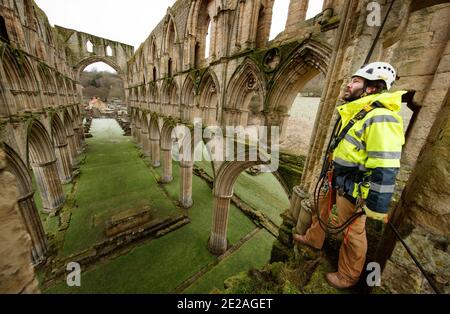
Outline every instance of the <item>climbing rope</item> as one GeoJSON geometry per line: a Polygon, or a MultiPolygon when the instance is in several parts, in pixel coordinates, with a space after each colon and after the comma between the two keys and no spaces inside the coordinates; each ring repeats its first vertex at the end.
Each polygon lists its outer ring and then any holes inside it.
{"type": "Polygon", "coordinates": [[[394,225],[390,222],[388,222],[388,224],[398,239],[402,244],[419,269],[427,280],[432,288],[434,290],[436,294],[440,294],[442,293],[434,281],[419,262],[410,249],[401,237],[394,225]]]}

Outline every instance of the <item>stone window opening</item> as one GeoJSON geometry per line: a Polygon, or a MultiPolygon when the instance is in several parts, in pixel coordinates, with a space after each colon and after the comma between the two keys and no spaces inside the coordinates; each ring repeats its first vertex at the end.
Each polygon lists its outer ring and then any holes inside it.
{"type": "Polygon", "coordinates": [[[169,58],[168,63],[168,76],[171,77],[172,77],[173,63],[172,58],[169,58]]]}
{"type": "Polygon", "coordinates": [[[156,67],[153,67],[153,82],[156,82],[157,78],[157,72],[156,67]]]}
{"type": "MultiPolygon", "coordinates": [[[[289,6],[289,1],[285,1],[277,0],[274,4],[272,12],[271,22],[269,26],[270,30],[269,36],[269,40],[274,40],[277,35],[285,30],[286,23],[288,18],[289,6]]],[[[261,18],[259,22],[261,24],[261,18]]],[[[258,29],[260,28],[258,25],[258,29]]],[[[260,14],[261,17],[261,11],[260,14]]]]}
{"type": "Polygon", "coordinates": [[[307,8],[306,15],[305,19],[308,20],[308,19],[313,18],[317,15],[322,12],[323,4],[324,1],[322,0],[317,0],[313,1],[309,1],[308,4],[307,8]]]}
{"type": "Polygon", "coordinates": [[[108,45],[106,48],[106,55],[111,57],[112,55],[113,57],[113,52],[112,48],[108,45]]]}
{"type": "Polygon", "coordinates": [[[211,43],[212,25],[212,21],[209,19],[207,23],[207,31],[205,41],[205,46],[204,57],[206,61],[210,56],[211,43]]]}
{"type": "Polygon", "coordinates": [[[0,16],[0,40],[5,42],[9,43],[9,38],[8,33],[6,28],[6,24],[4,19],[3,16],[0,16]]]}
{"type": "Polygon", "coordinates": [[[86,43],[86,47],[87,51],[88,52],[92,53],[93,51],[94,46],[90,40],[89,39],[86,43]]]}

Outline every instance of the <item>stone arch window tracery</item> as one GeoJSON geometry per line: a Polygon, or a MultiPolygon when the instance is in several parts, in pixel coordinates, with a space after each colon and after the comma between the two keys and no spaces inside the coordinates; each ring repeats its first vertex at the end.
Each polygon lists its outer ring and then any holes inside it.
{"type": "Polygon", "coordinates": [[[200,108],[202,112],[202,122],[206,125],[216,125],[218,120],[219,94],[219,86],[216,80],[211,73],[207,72],[204,76],[201,83],[199,88],[200,92],[199,102],[200,108]]]}
{"type": "MultiPolygon", "coordinates": [[[[252,102],[253,115],[256,115],[263,119],[262,113],[263,109],[263,102],[265,95],[265,90],[263,87],[263,80],[259,68],[251,61],[249,60],[244,62],[242,66],[235,71],[227,89],[227,102],[224,109],[224,119],[223,123],[227,125],[241,125],[246,126],[249,122],[250,109],[249,107],[252,102]],[[260,109],[258,115],[256,112],[256,108],[255,104],[257,100],[262,104],[257,107],[260,109]]],[[[252,117],[251,121],[255,121],[255,117],[252,117]]]]}
{"type": "Polygon", "coordinates": [[[196,95],[194,83],[192,77],[189,75],[186,79],[183,85],[182,91],[181,106],[181,110],[182,120],[193,121],[193,118],[200,117],[199,112],[199,108],[195,107],[195,99],[196,95]]]}

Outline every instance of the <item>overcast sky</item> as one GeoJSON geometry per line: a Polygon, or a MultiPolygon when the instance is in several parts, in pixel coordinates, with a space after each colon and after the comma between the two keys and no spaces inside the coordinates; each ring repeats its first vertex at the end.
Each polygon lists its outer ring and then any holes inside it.
{"type": "MultiPolygon", "coordinates": [[[[134,46],[136,50],[142,42],[148,37],[150,33],[163,18],[166,14],[168,7],[172,6],[175,0],[55,0],[34,0],[37,4],[47,15],[51,24],[73,29],[134,46]]],[[[289,0],[275,0],[274,17],[271,30],[271,39],[283,30],[286,22],[289,0]]],[[[315,0],[310,2],[307,18],[314,16],[321,11],[323,0],[315,0]]],[[[98,70],[108,70],[109,66],[105,64],[93,64],[85,69],[88,70],[94,67],[98,70]]]]}

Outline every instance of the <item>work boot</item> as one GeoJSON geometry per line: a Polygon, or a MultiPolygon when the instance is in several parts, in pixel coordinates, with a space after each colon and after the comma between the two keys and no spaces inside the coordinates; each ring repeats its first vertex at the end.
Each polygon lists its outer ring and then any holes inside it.
{"type": "Polygon", "coordinates": [[[315,250],[319,250],[322,248],[318,248],[313,245],[308,241],[307,240],[305,236],[303,235],[298,234],[294,233],[293,236],[293,240],[299,244],[308,246],[309,247],[315,250]]]}
{"type": "Polygon", "coordinates": [[[335,288],[342,289],[349,288],[353,286],[357,283],[357,280],[349,280],[343,276],[338,272],[333,272],[335,273],[327,273],[326,275],[326,279],[329,284],[330,285],[335,288]]]}

